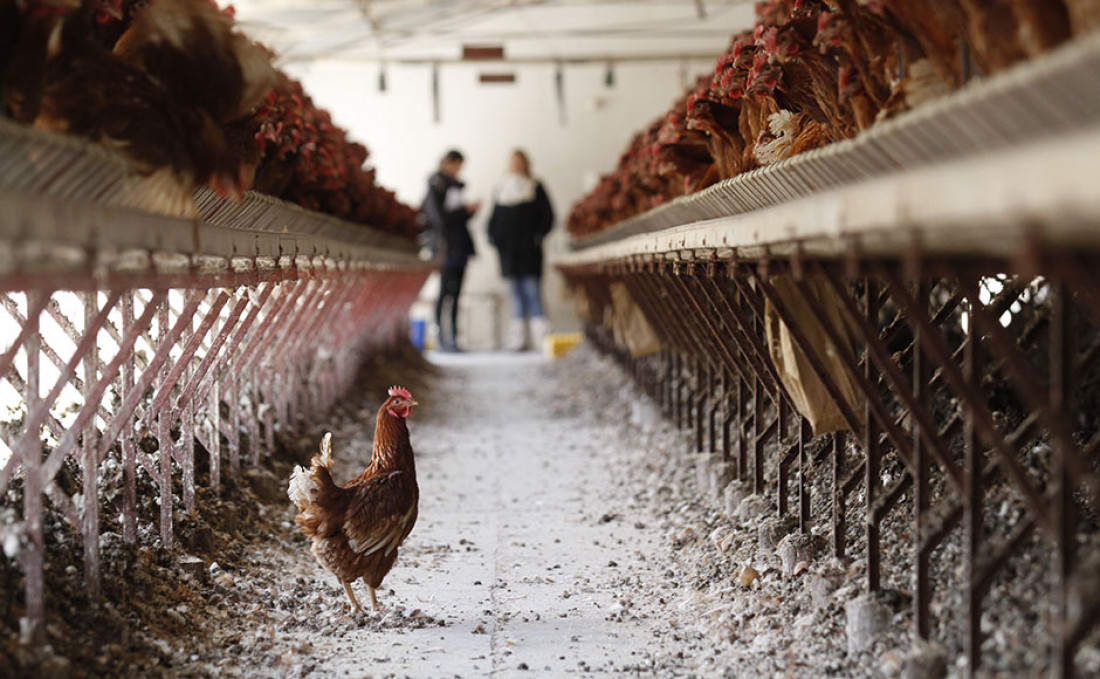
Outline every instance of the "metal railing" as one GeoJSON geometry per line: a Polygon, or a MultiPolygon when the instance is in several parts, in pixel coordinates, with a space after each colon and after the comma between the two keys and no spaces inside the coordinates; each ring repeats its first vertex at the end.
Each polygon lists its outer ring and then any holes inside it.
{"type": "Polygon", "coordinates": [[[86,584],[93,598],[99,591],[103,497],[120,493],[121,537],[134,543],[142,520],[137,496],[139,475],[148,476],[159,495],[158,542],[165,549],[173,544],[173,526],[178,510],[191,511],[196,503],[196,458],[201,454],[204,482],[218,489],[224,472],[236,477],[274,447],[276,438],[323,414],[350,385],[365,355],[407,337],[406,311],[430,272],[409,243],[251,193],[240,203],[226,203],[207,193],[196,194],[197,217],[189,219],[155,215],[129,206],[133,180],[117,158],[81,143],[4,125],[0,137],[0,331],[0,498],[22,502],[22,522],[6,541],[26,574],[23,638],[40,642],[45,622],[44,513],[47,501],[81,534],[86,584]],[[75,491],[58,482],[61,473],[80,480],[75,491]]]}
{"type": "MultiPolygon", "coordinates": [[[[1094,183],[1100,155],[1100,107],[1091,107],[1092,123],[1070,134],[1004,150],[948,154],[952,161],[787,196],[750,210],[715,208],[723,188],[682,200],[673,226],[645,214],[612,237],[588,241],[556,261],[580,301],[590,339],[619,360],[676,425],[693,431],[700,462],[725,489],[728,511],[745,495],[756,494],[800,532],[826,534],[832,555],[862,561],[862,585],[869,594],[891,587],[911,591],[912,637],[939,640],[970,677],[987,668],[1074,676],[1076,652],[1097,628],[1100,612],[1100,290],[1100,203],[1094,183]],[[1015,602],[1038,626],[1018,647],[992,649],[983,621],[992,597],[1010,597],[1008,582],[1029,577],[1050,578],[1049,596],[1015,602]],[[907,545],[908,559],[883,559],[886,543],[907,545]],[[961,594],[962,610],[947,604],[944,589],[961,594]],[[1048,660],[1036,667],[1021,659],[1025,650],[1048,660]],[[962,553],[952,562],[947,543],[962,553]]],[[[796,158],[768,169],[775,187],[805,174],[796,158]]]]}

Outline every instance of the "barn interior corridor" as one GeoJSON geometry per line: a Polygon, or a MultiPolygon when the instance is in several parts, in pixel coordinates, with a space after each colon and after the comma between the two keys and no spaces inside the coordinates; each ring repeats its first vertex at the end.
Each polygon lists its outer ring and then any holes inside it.
{"type": "Polygon", "coordinates": [[[1100,677],[1100,0],[0,0],[0,679],[358,679],[520,677],[967,679],[1100,677]],[[310,461],[330,433],[334,457],[310,461]]]}

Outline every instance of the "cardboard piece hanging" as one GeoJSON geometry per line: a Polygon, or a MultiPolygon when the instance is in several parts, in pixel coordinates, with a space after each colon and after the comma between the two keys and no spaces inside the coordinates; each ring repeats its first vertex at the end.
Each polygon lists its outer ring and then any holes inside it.
{"type": "MultiPolygon", "coordinates": [[[[769,353],[774,366],[795,407],[809,422],[814,435],[849,429],[840,409],[814,371],[804,353],[794,340],[788,327],[780,318],[774,306],[768,301],[765,308],[765,331],[769,353]]],[[[819,358],[826,373],[857,419],[864,416],[864,400],[820,322],[798,293],[795,282],[786,276],[772,278],[769,282],[780,297],[819,358]]],[[[852,335],[841,314],[839,302],[832,291],[821,282],[810,280],[807,284],[807,296],[822,312],[838,335],[848,339],[849,346],[841,348],[854,356],[852,335]]]]}
{"type": "Polygon", "coordinates": [[[662,347],[660,340],[642,311],[633,298],[625,284],[618,282],[612,282],[609,287],[612,305],[604,312],[611,312],[611,324],[616,342],[627,347],[635,359],[659,352],[662,347]]]}

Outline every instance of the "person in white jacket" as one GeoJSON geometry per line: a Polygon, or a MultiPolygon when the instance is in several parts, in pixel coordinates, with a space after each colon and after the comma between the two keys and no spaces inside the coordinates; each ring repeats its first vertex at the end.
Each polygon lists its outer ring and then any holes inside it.
{"type": "Polygon", "coordinates": [[[541,297],[541,282],[543,263],[542,242],[553,226],[554,212],[547,193],[542,184],[531,176],[530,162],[525,152],[518,149],[511,154],[509,169],[496,189],[494,197],[494,208],[489,222],[488,233],[490,242],[498,251],[502,275],[509,284],[513,302],[513,312],[505,343],[507,349],[516,351],[539,347],[549,330],[549,325],[545,317],[541,297]]]}

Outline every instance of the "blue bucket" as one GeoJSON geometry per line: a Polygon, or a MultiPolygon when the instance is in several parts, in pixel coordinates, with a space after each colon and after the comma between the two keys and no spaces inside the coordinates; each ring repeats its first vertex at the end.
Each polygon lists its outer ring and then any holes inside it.
{"type": "Polygon", "coordinates": [[[411,343],[416,347],[418,351],[423,352],[425,348],[426,334],[426,321],[423,319],[410,319],[410,327],[409,338],[411,343]]]}

